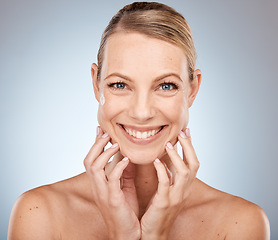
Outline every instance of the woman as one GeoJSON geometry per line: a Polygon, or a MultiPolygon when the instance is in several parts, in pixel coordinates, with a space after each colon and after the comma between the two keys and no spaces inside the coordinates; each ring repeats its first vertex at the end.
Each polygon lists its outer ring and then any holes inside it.
{"type": "Polygon", "coordinates": [[[26,192],[16,202],[11,216],[8,239],[164,239],[226,239],[259,240],[270,239],[268,219],[262,209],[256,205],[245,200],[211,188],[196,178],[199,163],[192,145],[188,122],[188,110],[193,103],[201,82],[201,71],[195,68],[196,56],[190,28],[184,18],[170,7],[157,3],[133,3],[120,10],[112,19],[103,34],[98,55],[98,65],[93,64],[91,69],[95,96],[99,103],[97,135],[96,140],[84,161],[86,172],[73,178],[26,192]],[[176,148],[178,141],[182,148],[183,156],[178,155],[176,148]],[[104,150],[109,141],[113,146],[104,150]]]}

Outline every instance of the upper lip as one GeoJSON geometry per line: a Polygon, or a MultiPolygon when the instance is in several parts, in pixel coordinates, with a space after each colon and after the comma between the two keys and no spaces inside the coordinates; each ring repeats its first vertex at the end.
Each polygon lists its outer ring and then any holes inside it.
{"type": "Polygon", "coordinates": [[[143,131],[157,130],[165,126],[165,125],[148,126],[138,126],[130,125],[122,124],[118,124],[124,127],[125,128],[126,128],[138,131],[145,132],[143,131]]]}

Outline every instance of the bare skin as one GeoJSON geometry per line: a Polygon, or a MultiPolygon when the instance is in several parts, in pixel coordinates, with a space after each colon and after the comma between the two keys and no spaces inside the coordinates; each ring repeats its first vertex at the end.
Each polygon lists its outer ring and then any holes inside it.
{"type": "MultiPolygon", "coordinates": [[[[15,206],[11,218],[11,222],[8,239],[66,239],[70,240],[79,239],[89,240],[96,239],[108,239],[107,229],[103,220],[101,214],[95,205],[90,190],[90,184],[87,175],[84,173],[73,178],[47,186],[44,186],[27,192],[20,197],[15,206]]],[[[245,200],[214,189],[197,179],[193,182],[193,190],[191,194],[186,207],[181,211],[173,225],[168,239],[208,239],[206,240],[215,239],[269,239],[269,224],[266,216],[262,209],[256,205],[245,200]]],[[[138,185],[138,189],[143,188],[151,194],[144,194],[144,200],[152,197],[154,187],[150,178],[141,179],[142,183],[138,185]]]]}
{"type": "MultiPolygon", "coordinates": [[[[84,173],[73,178],[50,185],[38,188],[25,193],[19,198],[12,212],[8,239],[125,239],[127,238],[113,238],[109,237],[107,226],[100,210],[96,203],[97,199],[93,195],[91,191],[91,185],[88,174],[84,173]]],[[[256,205],[241,198],[230,195],[212,188],[195,178],[192,184],[192,190],[187,198],[183,200],[181,209],[171,225],[166,239],[245,239],[255,240],[269,239],[269,225],[267,217],[261,208],[256,205]]],[[[157,194],[158,180],[155,168],[151,166],[138,166],[128,173],[124,172],[122,176],[134,182],[138,200],[138,207],[137,211],[138,223],[147,211],[147,205],[155,194],[157,194]]],[[[118,158],[120,154],[116,154],[112,162],[106,166],[106,172],[107,176],[111,175],[117,163],[123,164],[118,158]]],[[[109,136],[102,140],[101,135],[97,141],[109,141],[109,136]]],[[[161,239],[150,237],[140,238],[143,239],[161,239]]],[[[112,153],[117,152],[118,148],[114,148],[112,153]]],[[[129,183],[124,182],[122,188],[129,183]]],[[[135,236],[128,239],[137,239],[135,236]]],[[[189,145],[191,140],[187,139],[189,145]]],[[[129,202],[131,207],[133,203],[129,202]]],[[[129,167],[134,164],[130,163],[129,167]]],[[[137,209],[133,209],[135,213],[137,209]]]]}
{"type": "Polygon", "coordinates": [[[116,33],[108,40],[105,50],[101,79],[97,79],[98,68],[94,63],[91,69],[96,100],[100,101],[101,93],[105,98],[105,104],[100,104],[98,114],[100,126],[95,142],[84,161],[86,172],[73,178],[26,192],[19,198],[14,207],[11,216],[8,236],[8,240],[57,239],[141,239],[153,240],[176,239],[205,240],[215,239],[238,240],[270,240],[269,223],[264,211],[256,205],[245,200],[211,188],[196,178],[199,162],[191,142],[191,137],[187,127],[189,117],[188,110],[195,98],[201,82],[200,69],[193,72],[193,81],[189,81],[186,57],[181,49],[167,42],[157,39],[150,38],[138,33],[116,33]],[[184,155],[180,157],[174,147],[178,141],[184,155]],[[112,142],[113,146],[103,151],[108,142],[112,142]],[[147,138],[137,137],[147,133],[152,135],[147,138]],[[109,159],[114,156],[113,161],[108,163],[109,159]]]}

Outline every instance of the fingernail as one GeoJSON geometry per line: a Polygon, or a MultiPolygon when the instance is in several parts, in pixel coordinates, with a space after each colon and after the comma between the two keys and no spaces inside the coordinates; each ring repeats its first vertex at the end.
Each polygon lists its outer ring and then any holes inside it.
{"type": "Polygon", "coordinates": [[[118,143],[114,143],[110,148],[116,148],[118,145],[118,143]]]}
{"type": "Polygon", "coordinates": [[[182,131],[181,130],[179,135],[183,138],[186,138],[186,136],[184,132],[182,131]]]}
{"type": "Polygon", "coordinates": [[[100,132],[100,130],[99,126],[97,126],[96,131],[97,136],[99,136],[100,132]]]}
{"type": "Polygon", "coordinates": [[[190,130],[191,129],[187,128],[186,127],[185,134],[182,130],[179,135],[183,138],[187,138],[191,136],[190,131],[190,130]]]}
{"type": "Polygon", "coordinates": [[[188,128],[186,128],[185,133],[187,137],[190,137],[192,135],[190,133],[190,129],[188,128]]]}
{"type": "Polygon", "coordinates": [[[128,159],[128,157],[125,157],[121,160],[123,161],[127,161],[128,159]]]}
{"type": "Polygon", "coordinates": [[[102,137],[103,138],[104,138],[108,137],[108,133],[107,132],[103,134],[102,137]]]}
{"type": "Polygon", "coordinates": [[[157,157],[155,160],[156,163],[159,163],[160,161],[157,157]]]}
{"type": "Polygon", "coordinates": [[[169,142],[166,144],[169,149],[174,149],[173,145],[169,142]]]}

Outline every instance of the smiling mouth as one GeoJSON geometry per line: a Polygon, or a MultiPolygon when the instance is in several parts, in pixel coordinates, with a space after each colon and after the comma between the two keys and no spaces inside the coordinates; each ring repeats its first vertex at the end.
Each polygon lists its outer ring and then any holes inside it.
{"type": "Polygon", "coordinates": [[[157,127],[155,128],[142,131],[136,130],[131,127],[126,127],[128,126],[121,125],[122,128],[131,136],[137,139],[146,139],[156,135],[157,134],[165,127],[165,125],[163,126],[157,127]]]}

